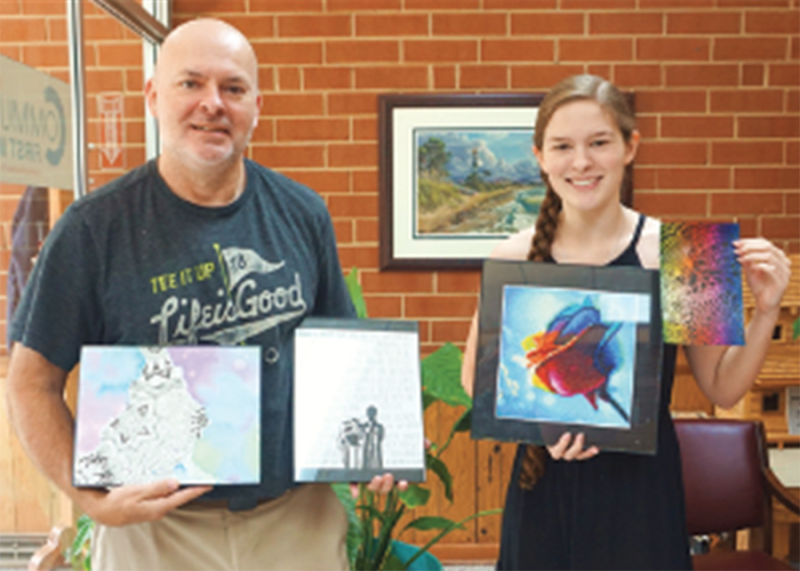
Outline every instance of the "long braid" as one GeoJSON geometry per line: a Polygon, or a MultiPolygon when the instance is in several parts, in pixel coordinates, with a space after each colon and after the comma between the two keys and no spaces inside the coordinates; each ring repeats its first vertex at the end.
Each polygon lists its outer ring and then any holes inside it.
{"type": "MultiPolygon", "coordinates": [[[[554,240],[560,213],[562,209],[562,202],[560,198],[553,190],[545,176],[543,176],[547,186],[545,197],[540,206],[540,212],[535,225],[535,230],[528,256],[529,261],[544,261],[550,258],[552,244],[554,240]]],[[[527,445],[521,468],[519,484],[522,489],[530,490],[544,473],[548,453],[543,446],[527,445]]]]}

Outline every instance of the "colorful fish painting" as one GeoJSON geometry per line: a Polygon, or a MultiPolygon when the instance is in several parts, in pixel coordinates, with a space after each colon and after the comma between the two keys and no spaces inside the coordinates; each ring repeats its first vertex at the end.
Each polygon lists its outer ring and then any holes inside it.
{"type": "Polygon", "coordinates": [[[526,365],[532,372],[531,377],[533,385],[543,390],[565,397],[581,395],[589,402],[594,410],[598,409],[597,398],[609,403],[625,421],[629,421],[628,415],[610,394],[608,388],[609,377],[617,366],[619,358],[612,342],[623,324],[616,322],[603,323],[599,312],[588,300],[580,305],[571,305],[565,308],[552,319],[545,330],[524,338],[520,344],[525,351],[526,365]]]}

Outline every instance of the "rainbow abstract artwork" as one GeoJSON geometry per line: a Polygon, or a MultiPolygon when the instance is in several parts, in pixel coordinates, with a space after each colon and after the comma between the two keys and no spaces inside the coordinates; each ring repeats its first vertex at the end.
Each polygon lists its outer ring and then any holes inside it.
{"type": "Polygon", "coordinates": [[[744,339],[741,268],[731,243],[739,238],[739,224],[701,223],[666,223],[661,225],[660,246],[661,250],[660,279],[664,342],[687,345],[743,345],[744,339]]]}

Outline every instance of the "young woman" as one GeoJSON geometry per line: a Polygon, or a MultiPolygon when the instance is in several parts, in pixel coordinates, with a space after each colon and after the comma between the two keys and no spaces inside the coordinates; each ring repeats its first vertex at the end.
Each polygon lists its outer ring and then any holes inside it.
{"type": "MultiPolygon", "coordinates": [[[[586,447],[583,435],[566,433],[551,447],[519,445],[506,500],[498,569],[690,569],[679,452],[669,410],[677,346],[665,345],[657,455],[651,456],[599,451],[595,446],[586,447]]],[[[635,266],[658,269],[660,222],[624,207],[619,200],[626,166],[634,159],[639,142],[632,112],[617,87],[598,77],[585,75],[568,78],[553,88],[541,103],[535,127],[534,148],[547,189],[535,228],[520,232],[497,246],[491,256],[497,258],[599,266],[635,266]]],[[[765,357],[789,277],[789,259],[780,249],[763,239],[745,239],[732,244],[757,304],[746,332],[746,346],[690,346],[684,348],[694,377],[704,394],[714,403],[727,408],[735,404],[753,383],[765,357]]],[[[477,313],[467,343],[462,373],[463,386],[471,395],[474,377],[477,335],[477,313]]]]}

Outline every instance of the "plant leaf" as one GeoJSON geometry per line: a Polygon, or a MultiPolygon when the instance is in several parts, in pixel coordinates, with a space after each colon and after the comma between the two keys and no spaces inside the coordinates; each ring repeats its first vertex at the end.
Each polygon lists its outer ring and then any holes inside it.
{"type": "Polygon", "coordinates": [[[437,401],[437,399],[423,391],[422,397],[423,403],[423,410],[425,410],[431,405],[437,401]]]}
{"type": "Polygon", "coordinates": [[[431,491],[416,484],[409,484],[408,488],[404,491],[400,491],[400,499],[410,509],[426,505],[429,499],[431,491]]]}
{"type": "Polygon", "coordinates": [[[794,321],[793,326],[793,340],[800,338],[800,316],[794,321]]]}
{"type": "Polygon", "coordinates": [[[451,502],[453,501],[452,481],[452,477],[446,464],[437,457],[427,453],[426,458],[427,467],[437,475],[444,486],[445,490],[444,490],[446,498],[451,502]]]}
{"type": "Polygon", "coordinates": [[[447,518],[436,516],[422,516],[408,523],[404,529],[415,529],[425,531],[436,529],[442,530],[459,528],[463,529],[463,525],[447,518]]]}
{"type": "Polygon", "coordinates": [[[440,457],[449,446],[454,438],[456,432],[461,432],[471,430],[471,419],[472,409],[466,409],[453,426],[444,444],[440,448],[436,456],[440,457]]]}
{"type": "Polygon", "coordinates": [[[422,379],[423,389],[425,393],[452,406],[464,406],[471,409],[472,401],[461,385],[461,369],[462,355],[460,350],[451,343],[447,343],[425,358],[421,362],[422,379]]]}
{"type": "Polygon", "coordinates": [[[336,483],[331,485],[332,489],[343,506],[347,515],[348,527],[346,543],[348,558],[351,568],[355,569],[356,558],[359,547],[362,541],[363,534],[360,521],[356,512],[356,503],[351,493],[349,484],[343,483],[336,483]]]}
{"type": "Polygon", "coordinates": [[[344,278],[358,318],[367,318],[367,311],[362,289],[358,281],[358,272],[357,268],[353,268],[344,278]]]}

